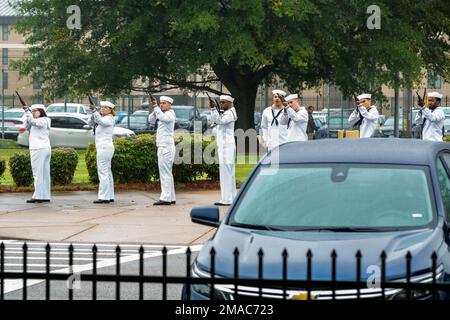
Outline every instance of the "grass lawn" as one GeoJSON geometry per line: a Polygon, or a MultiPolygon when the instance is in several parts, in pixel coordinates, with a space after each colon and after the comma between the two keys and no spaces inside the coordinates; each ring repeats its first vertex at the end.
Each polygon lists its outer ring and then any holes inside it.
{"type": "MultiPolygon", "coordinates": [[[[256,155],[252,155],[252,157],[246,154],[239,154],[237,158],[236,171],[236,180],[240,183],[244,182],[247,177],[255,165],[257,159],[256,155]],[[251,160],[251,163],[248,161],[251,160]]],[[[5,149],[0,146],[0,159],[6,160],[7,164],[7,168],[5,173],[3,177],[0,177],[0,185],[9,186],[14,186],[14,183],[8,167],[9,158],[15,153],[20,152],[24,152],[28,150],[27,148],[21,148],[17,147],[10,149],[5,149]]],[[[85,158],[86,150],[77,150],[79,156],[78,163],[74,176],[73,183],[80,184],[89,184],[89,177],[86,166],[85,162],[85,158]]]]}

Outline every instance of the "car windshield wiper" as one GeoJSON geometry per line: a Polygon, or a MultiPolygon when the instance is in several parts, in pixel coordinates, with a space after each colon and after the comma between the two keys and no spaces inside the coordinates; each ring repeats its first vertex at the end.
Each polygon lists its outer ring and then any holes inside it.
{"type": "Polygon", "coordinates": [[[323,231],[342,232],[376,232],[385,231],[379,228],[365,227],[322,227],[324,228],[319,228],[309,229],[305,228],[305,230],[323,231]]]}
{"type": "Polygon", "coordinates": [[[291,229],[284,228],[280,227],[276,227],[270,226],[261,225],[247,224],[239,223],[233,222],[235,223],[231,223],[230,226],[244,228],[261,230],[276,231],[291,231],[291,229]]]}

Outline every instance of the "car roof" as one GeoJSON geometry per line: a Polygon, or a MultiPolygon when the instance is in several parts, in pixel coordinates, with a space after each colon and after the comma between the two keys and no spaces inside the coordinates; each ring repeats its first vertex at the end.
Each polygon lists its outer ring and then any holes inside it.
{"type": "Polygon", "coordinates": [[[196,108],[194,106],[178,105],[174,105],[173,104],[172,109],[192,109],[196,108]]]}
{"type": "MultiPolygon", "coordinates": [[[[78,106],[85,107],[83,104],[75,103],[66,103],[66,105],[71,107],[75,106],[80,107],[78,106]]],[[[64,106],[64,103],[55,103],[48,105],[48,107],[46,108],[53,106],[64,106]]]]}
{"type": "Polygon", "coordinates": [[[315,140],[304,142],[291,142],[283,144],[279,147],[279,161],[270,159],[275,157],[271,154],[277,149],[275,149],[264,158],[263,163],[268,160],[274,163],[288,164],[291,163],[368,163],[391,164],[422,165],[429,165],[434,163],[437,153],[443,150],[450,151],[450,144],[443,142],[434,142],[415,139],[382,138],[364,139],[327,139],[315,140]]]}
{"type": "Polygon", "coordinates": [[[48,116],[51,117],[67,117],[76,118],[84,120],[87,116],[88,115],[85,115],[77,113],[53,112],[52,113],[48,113],[48,116]]]}
{"type": "Polygon", "coordinates": [[[5,109],[4,113],[5,111],[5,113],[10,112],[26,112],[21,108],[12,108],[8,109],[5,109]]]}

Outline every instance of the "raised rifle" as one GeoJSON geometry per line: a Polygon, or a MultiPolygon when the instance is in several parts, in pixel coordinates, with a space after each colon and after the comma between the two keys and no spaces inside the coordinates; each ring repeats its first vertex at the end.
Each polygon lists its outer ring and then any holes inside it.
{"type": "Polygon", "coordinates": [[[95,105],[90,95],[89,94],[87,95],[89,100],[90,105],[95,105]]]}
{"type": "Polygon", "coordinates": [[[213,102],[219,114],[221,113],[221,110],[220,105],[216,99],[212,99],[207,91],[206,94],[208,97],[210,102],[213,102]]]}
{"type": "Polygon", "coordinates": [[[15,92],[19,99],[19,100],[23,107],[27,106],[26,105],[26,104],[20,95],[17,90],[15,92]]]}

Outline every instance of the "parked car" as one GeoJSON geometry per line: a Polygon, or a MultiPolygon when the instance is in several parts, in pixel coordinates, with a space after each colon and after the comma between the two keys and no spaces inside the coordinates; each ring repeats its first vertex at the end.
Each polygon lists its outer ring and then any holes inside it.
{"type": "MultiPolygon", "coordinates": [[[[9,109],[5,109],[4,114],[4,119],[21,119],[24,114],[25,111],[21,108],[13,108],[9,109]]],[[[0,121],[2,116],[0,109],[0,121]]]]}
{"type": "Polygon", "coordinates": [[[212,120],[212,113],[210,108],[205,108],[201,109],[198,109],[200,114],[202,117],[206,117],[207,121],[207,126],[210,127],[213,125],[212,120]]]}
{"type": "Polygon", "coordinates": [[[328,138],[328,127],[326,123],[324,122],[319,118],[315,118],[313,117],[316,128],[318,128],[318,129],[314,131],[313,138],[314,139],[323,139],[328,138]]]}
{"type": "MultiPolygon", "coordinates": [[[[238,252],[239,278],[258,279],[259,251],[264,250],[262,275],[263,279],[283,280],[283,251],[287,252],[286,279],[307,281],[308,269],[312,280],[329,280],[350,281],[356,281],[356,253],[361,249],[360,276],[363,283],[371,280],[374,267],[384,271],[385,281],[407,282],[408,274],[410,283],[431,283],[434,275],[438,283],[450,280],[450,144],[408,139],[344,139],[338,141],[326,139],[316,141],[283,143],[274,157],[270,151],[256,166],[240,190],[221,222],[218,207],[204,207],[191,209],[191,220],[196,223],[218,227],[213,237],[204,244],[191,268],[192,277],[211,278],[211,249],[215,250],[214,278],[234,279],[235,248],[238,252]],[[380,255],[386,254],[385,268],[381,269],[380,255]],[[331,267],[333,249],[336,254],[334,274],[331,267]],[[310,269],[306,256],[310,249],[312,254],[310,269]],[[434,253],[438,256],[434,268],[431,258],[434,253]],[[412,255],[407,273],[407,253],[412,255]]],[[[223,284],[213,287],[214,299],[235,300],[256,298],[261,289],[262,298],[281,299],[285,296],[281,285],[251,286],[238,286],[236,295],[234,285],[223,284]]],[[[191,284],[190,299],[210,299],[210,284],[191,284]]],[[[383,289],[379,287],[362,287],[359,292],[361,299],[381,299],[383,289]]],[[[385,287],[385,299],[406,299],[406,289],[385,287]]],[[[356,299],[357,287],[344,289],[337,287],[335,293],[336,299],[356,299]]],[[[312,300],[332,299],[332,290],[314,288],[310,289],[312,300]]],[[[308,288],[288,286],[285,298],[290,299],[306,296],[308,288]]],[[[430,291],[411,288],[411,296],[415,299],[431,299],[430,291]]],[[[439,291],[438,298],[448,298],[447,293],[439,291]]],[[[182,291],[182,299],[186,298],[186,284],[182,291]]]]}
{"type": "Polygon", "coordinates": [[[115,119],[115,123],[116,125],[120,123],[121,122],[123,118],[127,117],[128,113],[127,111],[117,111],[116,114],[115,119]]]}
{"type": "Polygon", "coordinates": [[[83,105],[84,104],[72,103],[66,103],[66,107],[64,103],[53,103],[48,106],[46,110],[47,115],[48,114],[65,112],[63,113],[73,113],[81,115],[81,118],[86,119],[88,119],[90,114],[92,114],[92,112],[88,112],[89,108],[83,105]]]}
{"type": "Polygon", "coordinates": [[[447,117],[444,121],[444,136],[450,136],[450,117],[447,117]]]}
{"type": "MultiPolygon", "coordinates": [[[[84,116],[74,113],[52,113],[47,116],[51,119],[50,140],[51,147],[63,147],[86,148],[89,144],[94,142],[95,140],[92,127],[88,125],[87,121],[82,117],[84,116]]],[[[136,135],[133,131],[115,126],[113,133],[113,139],[125,137],[130,137],[136,135]]],[[[29,140],[29,132],[23,127],[19,129],[20,133],[17,139],[19,145],[24,146],[28,146],[29,140]]]]}
{"type": "Polygon", "coordinates": [[[201,126],[201,131],[204,132],[208,129],[206,116],[201,116],[197,108],[193,106],[188,106],[176,105],[172,106],[172,110],[174,110],[176,117],[175,125],[175,129],[182,129],[187,130],[190,132],[194,132],[194,126],[197,121],[201,126]]]}
{"type": "Polygon", "coordinates": [[[7,119],[6,117],[4,123],[2,122],[0,117],[0,138],[1,136],[4,125],[4,135],[5,139],[7,139],[16,140],[19,134],[19,130],[23,125],[23,121],[20,119],[15,118],[7,119]]]}
{"type": "MultiPolygon", "coordinates": [[[[389,117],[385,122],[381,128],[381,131],[382,137],[394,137],[394,117],[389,117]]],[[[399,137],[402,137],[403,135],[403,118],[399,116],[398,123],[399,137]]]]}
{"type": "MultiPolygon", "coordinates": [[[[156,130],[154,124],[149,123],[148,120],[148,112],[145,113],[140,113],[134,114],[129,117],[129,129],[134,131],[136,135],[137,134],[155,133],[156,130]]],[[[128,128],[128,118],[126,115],[120,122],[117,126],[118,127],[124,128],[128,128]]]]}

